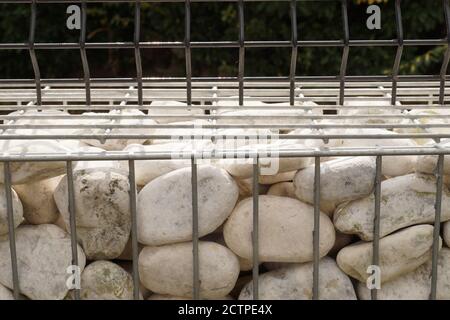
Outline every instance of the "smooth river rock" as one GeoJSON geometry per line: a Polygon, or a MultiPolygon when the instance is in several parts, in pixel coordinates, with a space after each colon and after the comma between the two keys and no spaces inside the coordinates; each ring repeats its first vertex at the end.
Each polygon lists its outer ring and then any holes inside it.
{"type": "MultiPolygon", "coordinates": [[[[18,269],[20,288],[20,292],[29,298],[35,300],[48,300],[63,299],[66,295],[68,291],[67,282],[71,273],[67,273],[67,269],[72,263],[72,255],[70,237],[67,233],[55,225],[44,224],[36,226],[21,226],[16,231],[16,243],[18,262],[18,269]]],[[[0,283],[9,288],[13,289],[9,240],[4,240],[0,242],[0,283]]],[[[78,264],[82,272],[84,268],[86,259],[82,249],[79,245],[78,248],[78,264]]]]}
{"type": "MultiPolygon", "coordinates": [[[[261,274],[259,278],[259,300],[311,300],[313,296],[313,262],[301,264],[295,264],[291,266],[261,274]]],[[[319,267],[319,300],[356,300],[356,295],[352,283],[346,274],[340,270],[333,259],[326,257],[320,260],[319,267]]],[[[239,300],[251,300],[253,297],[253,280],[244,287],[239,296],[239,300]]]]}
{"type": "MultiPolygon", "coordinates": [[[[120,173],[105,169],[95,168],[91,169],[74,171],[74,193],[75,199],[77,234],[79,242],[83,248],[89,260],[113,259],[119,256],[124,250],[130,236],[131,220],[129,197],[129,186],[128,177],[120,173]]],[[[65,221],[65,225],[69,227],[69,210],[68,206],[67,177],[65,176],[61,181],[55,191],[54,196],[57,206],[65,221]]]]}
{"type": "MultiPolygon", "coordinates": [[[[136,183],[139,185],[144,186],[156,178],[175,170],[191,166],[191,159],[181,157],[176,153],[181,152],[190,152],[193,150],[202,150],[202,146],[210,146],[211,144],[200,142],[191,143],[170,143],[151,145],[143,145],[133,144],[128,146],[123,150],[125,151],[137,154],[142,153],[151,153],[172,152],[172,159],[166,160],[143,160],[135,161],[135,171],[136,183]]],[[[122,169],[128,170],[128,162],[122,162],[121,165],[122,169]]]]}
{"type": "MultiPolygon", "coordinates": [[[[34,182],[58,176],[64,174],[66,170],[66,163],[63,161],[43,161],[39,162],[10,162],[11,182],[13,185],[34,182]]],[[[0,142],[0,151],[12,154],[26,154],[30,155],[37,154],[66,154],[71,152],[72,150],[53,140],[32,140],[28,141],[24,140],[18,141],[4,141],[0,142]]],[[[4,183],[4,172],[3,163],[0,163],[0,182],[4,183]]]]}
{"type": "MultiPolygon", "coordinates": [[[[380,147],[388,148],[392,149],[409,148],[417,147],[417,143],[411,139],[383,139],[381,135],[397,135],[397,133],[385,129],[373,128],[365,128],[363,129],[345,129],[344,134],[350,135],[379,135],[380,139],[343,139],[341,147],[348,148],[357,148],[380,147]]],[[[415,170],[417,160],[417,156],[413,155],[407,156],[383,156],[383,158],[381,170],[383,175],[391,177],[405,175],[414,172],[415,170]]]]}
{"type": "MultiPolygon", "coordinates": [[[[174,244],[157,247],[145,247],[140,254],[139,261],[139,271],[141,280],[144,286],[153,292],[160,294],[164,294],[185,297],[192,297],[193,291],[193,283],[192,279],[193,271],[193,246],[191,242],[174,244]]],[[[218,299],[227,295],[233,289],[239,274],[239,263],[237,258],[229,249],[216,243],[200,241],[199,248],[200,297],[207,299],[218,299]]]]}
{"type": "Polygon", "coordinates": [[[166,124],[175,122],[179,122],[188,120],[187,116],[195,116],[202,115],[205,113],[203,109],[194,107],[195,108],[188,108],[186,103],[177,101],[155,100],[151,102],[149,109],[147,109],[149,117],[158,123],[162,124],[166,124]],[[184,107],[182,108],[172,108],[174,107],[184,107]],[[162,117],[167,115],[170,117],[162,117]]]}
{"type": "MultiPolygon", "coordinates": [[[[353,157],[349,158],[341,158],[321,163],[320,168],[321,172],[320,177],[320,195],[321,209],[327,213],[332,213],[339,203],[356,199],[369,195],[372,191],[374,187],[375,173],[375,159],[372,157],[353,157]]],[[[315,169],[313,165],[297,173],[294,179],[295,192],[297,197],[303,201],[312,204],[314,203],[314,185],[315,169]]]]}
{"type": "Polygon", "coordinates": [[[60,215],[53,197],[53,194],[62,177],[57,177],[26,184],[16,185],[13,187],[19,196],[23,206],[23,214],[26,221],[31,224],[52,224],[57,220],[60,215]]]}
{"type": "MultiPolygon", "coordinates": [[[[434,155],[423,155],[418,157],[417,164],[417,171],[429,174],[433,174],[437,171],[438,156],[434,155]]],[[[443,173],[449,175],[450,173],[450,156],[444,156],[444,160],[443,173]]],[[[439,145],[446,148],[450,147],[450,140],[445,140],[439,145]]],[[[432,146],[436,146],[436,142],[426,145],[430,147],[432,146]]]]}
{"type": "MultiPolygon", "coordinates": [[[[379,244],[380,246],[379,257],[380,261],[379,266],[381,270],[381,283],[389,281],[414,270],[431,258],[433,239],[433,233],[434,227],[430,225],[417,225],[402,230],[381,239],[379,244]]],[[[346,273],[352,277],[364,283],[371,274],[367,273],[367,268],[372,264],[373,242],[359,242],[341,249],[337,256],[337,262],[340,268],[346,273]]],[[[442,246],[442,241],[440,238],[440,246],[442,246]]]]}
{"type": "MultiPolygon", "coordinates": [[[[313,238],[312,233],[313,229],[314,211],[313,207],[298,200],[285,197],[262,195],[259,199],[259,262],[307,262],[313,260],[313,238]]],[[[224,236],[227,246],[240,257],[252,260],[253,198],[248,198],[239,202],[224,226],[224,236]]],[[[320,243],[319,247],[320,257],[325,256],[332,247],[335,241],[335,232],[332,222],[324,213],[320,213],[320,243]]]]}
{"type": "Polygon", "coordinates": [[[109,261],[96,261],[89,264],[84,270],[81,277],[81,284],[80,297],[84,300],[133,300],[133,280],[131,275],[117,264],[109,261]]]}
{"type": "MultiPolygon", "coordinates": [[[[381,183],[380,236],[382,237],[402,228],[417,224],[430,223],[434,222],[435,214],[436,182],[434,177],[429,175],[421,175],[411,174],[405,176],[397,177],[386,180],[381,183]]],[[[373,194],[370,196],[344,204],[335,210],[334,220],[335,227],[343,233],[356,234],[362,239],[368,241],[373,240],[374,198],[373,194]]],[[[442,221],[450,220],[450,193],[444,185],[442,199],[442,210],[441,215],[442,221]]]]}
{"type": "MultiPolygon", "coordinates": [[[[277,155],[277,151],[290,150],[300,150],[305,148],[304,145],[298,144],[277,144],[254,144],[252,145],[239,147],[236,151],[244,153],[251,152],[260,152],[262,155],[259,160],[259,170],[261,176],[269,176],[273,177],[283,173],[289,172],[305,168],[312,163],[312,159],[303,157],[291,158],[284,157],[282,158],[277,155]]],[[[218,164],[230,173],[234,177],[242,179],[246,179],[253,176],[253,159],[247,159],[241,158],[239,159],[226,159],[218,162],[218,164]]],[[[279,181],[274,180],[273,182],[278,182],[279,181]]]]}
{"type": "MultiPolygon", "coordinates": [[[[431,290],[431,274],[432,262],[429,260],[415,270],[383,284],[378,292],[378,300],[427,300],[430,298],[431,290]]],[[[436,298],[440,300],[450,300],[450,249],[443,247],[439,253],[438,265],[436,298]]],[[[370,300],[370,292],[365,283],[360,282],[357,286],[357,291],[359,299],[364,300],[370,300]]]]}
{"type": "MultiPolygon", "coordinates": [[[[127,125],[127,128],[113,128],[109,130],[108,135],[117,135],[124,134],[135,135],[136,139],[109,139],[102,141],[90,139],[81,140],[85,143],[92,146],[102,148],[106,150],[121,150],[130,144],[137,143],[142,143],[146,141],[146,139],[139,138],[139,135],[153,133],[153,128],[133,128],[133,126],[146,125],[156,125],[156,122],[149,118],[145,118],[145,114],[139,110],[135,109],[123,109],[121,110],[112,110],[106,115],[121,116],[119,115],[128,116],[141,116],[141,118],[129,119],[122,118],[108,119],[88,119],[81,121],[82,124],[86,124],[92,126],[89,128],[83,128],[75,131],[76,134],[91,135],[105,135],[108,129],[102,128],[96,128],[96,125],[127,125]]],[[[98,116],[100,113],[91,112],[87,112],[82,114],[87,117],[92,116],[98,116]]]]}
{"type": "MultiPolygon", "coordinates": [[[[183,168],[158,177],[145,186],[138,195],[137,213],[138,223],[138,234],[139,242],[148,245],[159,245],[192,240],[192,199],[191,168],[183,168]]],[[[239,195],[239,190],[235,181],[222,169],[207,165],[208,166],[198,166],[197,173],[199,232],[200,237],[212,232],[220,226],[230,214],[234,207],[239,195]]]]}
{"type": "MultiPolygon", "coordinates": [[[[3,184],[0,184],[0,236],[5,235],[9,233],[8,224],[7,206],[6,201],[6,190],[3,184]]],[[[15,229],[24,221],[23,214],[23,207],[21,202],[16,192],[11,187],[12,197],[13,212],[14,224],[15,229]]]]}

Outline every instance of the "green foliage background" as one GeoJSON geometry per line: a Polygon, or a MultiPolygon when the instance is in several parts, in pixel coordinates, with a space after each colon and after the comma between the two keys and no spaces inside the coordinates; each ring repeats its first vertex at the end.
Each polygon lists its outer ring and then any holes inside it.
{"type": "MultiPolygon", "coordinates": [[[[394,11],[394,0],[352,0],[349,7],[350,39],[396,39],[394,11]],[[382,28],[379,32],[366,29],[366,8],[371,3],[378,3],[382,10],[382,28]]],[[[238,40],[237,4],[225,2],[209,3],[192,3],[192,41],[238,40]]],[[[88,42],[115,41],[132,41],[134,26],[134,4],[111,3],[107,4],[88,4],[88,42]]],[[[291,25],[288,2],[246,2],[245,7],[245,40],[291,40],[291,25]]],[[[299,2],[297,7],[299,39],[303,40],[322,39],[341,39],[343,34],[340,3],[334,1],[299,2]]],[[[142,3],[142,41],[182,41],[184,37],[184,3],[142,3]]],[[[444,15],[441,0],[403,0],[402,7],[405,35],[406,39],[441,38],[445,37],[444,15]]],[[[38,4],[36,42],[78,42],[79,30],[70,31],[65,26],[67,17],[66,10],[68,4],[38,4]]],[[[193,76],[233,76],[237,74],[238,49],[193,49],[193,76]]],[[[396,47],[355,48],[350,49],[348,75],[390,74],[394,61],[396,47]]],[[[246,49],[246,76],[266,76],[289,75],[291,48],[272,49],[246,49]]],[[[93,77],[134,76],[135,70],[133,50],[93,50],[87,51],[93,77]]],[[[342,48],[300,48],[297,75],[338,75],[342,48]]],[[[78,50],[38,50],[38,58],[43,78],[81,77],[81,63],[78,50]]],[[[183,76],[185,72],[184,50],[142,49],[144,76],[183,76]]],[[[30,6],[25,4],[2,4],[0,8],[0,42],[26,42],[28,37],[30,6]]],[[[445,47],[407,47],[404,51],[401,67],[401,74],[433,74],[439,72],[445,47]]],[[[0,50],[0,78],[31,78],[33,74],[27,51],[0,50]]]]}

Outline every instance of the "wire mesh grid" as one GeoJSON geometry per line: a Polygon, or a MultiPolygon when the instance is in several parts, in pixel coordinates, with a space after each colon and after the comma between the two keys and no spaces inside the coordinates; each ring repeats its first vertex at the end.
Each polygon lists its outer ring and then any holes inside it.
{"type": "MultiPolygon", "coordinates": [[[[245,3],[264,0],[218,0],[237,3],[239,32],[237,41],[191,41],[191,2],[214,2],[205,0],[137,0],[69,1],[81,5],[81,26],[79,43],[36,43],[35,38],[37,13],[40,3],[67,3],[55,0],[0,0],[0,3],[30,4],[30,29],[28,43],[0,43],[0,50],[28,50],[33,67],[34,79],[0,79],[1,131],[0,140],[60,140],[91,139],[103,142],[113,139],[172,139],[173,135],[151,133],[153,129],[195,129],[195,124],[130,124],[116,123],[117,119],[144,120],[150,118],[147,114],[121,114],[122,110],[133,109],[143,110],[156,109],[167,111],[150,117],[156,121],[175,118],[190,121],[199,119],[209,121],[201,128],[217,130],[226,128],[291,130],[296,129],[312,129],[304,134],[279,134],[279,140],[309,139],[324,140],[324,148],[282,149],[276,151],[279,158],[310,157],[315,158],[313,257],[313,299],[319,299],[319,272],[320,162],[323,157],[376,156],[374,236],[372,261],[375,266],[379,263],[381,180],[382,157],[392,155],[435,155],[439,158],[436,170],[436,198],[430,299],[436,299],[437,273],[443,180],[444,156],[450,154],[450,147],[440,144],[441,139],[449,139],[448,120],[447,68],[450,60],[449,36],[444,39],[404,39],[400,0],[395,0],[395,15],[398,38],[389,40],[354,40],[350,39],[347,0],[339,0],[342,10],[343,36],[341,40],[299,40],[297,28],[297,7],[306,0],[277,0],[289,2],[292,31],[291,41],[249,41],[245,39],[245,3]],[[103,3],[118,2],[134,3],[134,39],[128,42],[104,42],[94,43],[86,41],[87,5],[95,2],[103,3]],[[185,39],[181,42],[141,42],[141,4],[145,2],[179,2],[185,5],[185,39]],[[190,50],[194,48],[239,48],[238,73],[235,77],[193,77],[190,50]],[[369,47],[374,46],[397,47],[391,76],[347,76],[347,66],[351,47],[369,47]],[[245,53],[247,48],[292,48],[289,77],[245,77],[245,53]],[[136,76],[132,78],[91,78],[88,51],[96,49],[134,49],[136,76]],[[42,79],[36,51],[42,49],[80,49],[83,79],[42,79]],[[140,50],[147,48],[180,48],[185,50],[185,77],[144,77],[140,50]],[[343,49],[339,76],[297,76],[298,51],[307,47],[335,47],[343,49]],[[398,74],[404,46],[446,46],[440,74],[416,76],[398,74]],[[357,148],[327,147],[325,143],[333,139],[381,139],[377,133],[341,133],[331,129],[398,129],[401,133],[383,134],[382,139],[432,139],[437,143],[412,147],[363,147],[357,148]],[[229,115],[221,113],[221,109],[232,110],[270,110],[276,112],[269,115],[229,115]],[[409,111],[426,109],[442,110],[442,113],[417,115],[409,111]],[[369,112],[375,99],[380,103],[376,106],[384,112],[374,115],[369,112]],[[82,124],[85,119],[110,120],[105,124],[82,124]],[[74,133],[73,129],[88,129],[105,130],[99,133],[74,133]],[[299,110],[298,116],[282,114],[282,110],[299,110]],[[132,133],[126,129],[148,129],[150,133],[132,133]],[[47,114],[49,110],[67,111],[69,113],[47,114]],[[364,110],[356,114],[345,114],[346,110],[364,110]],[[94,115],[82,115],[82,111],[96,111],[94,115]],[[185,113],[187,109],[201,111],[195,114],[185,113]],[[42,120],[55,120],[50,123],[38,124],[42,120]],[[186,104],[181,106],[169,101],[180,101],[186,104]],[[104,113],[112,110],[120,111],[116,114],[104,113]],[[265,104],[252,104],[262,100],[265,104]],[[226,107],[218,102],[228,102],[226,107]]],[[[129,163],[130,200],[133,265],[134,298],[139,299],[138,253],[135,161],[145,160],[172,159],[173,154],[165,151],[134,153],[124,151],[23,154],[13,154],[3,151],[0,156],[4,169],[14,296],[19,299],[20,287],[16,250],[11,187],[11,163],[29,161],[65,161],[67,170],[72,254],[73,265],[78,265],[75,195],[73,181],[73,162],[79,161],[123,160],[129,163]]],[[[259,298],[259,203],[258,184],[260,153],[248,151],[242,153],[235,150],[215,150],[213,154],[199,151],[184,155],[191,159],[192,180],[193,298],[200,299],[198,192],[197,179],[197,159],[216,158],[253,158],[253,299],[259,298]]],[[[450,0],[443,0],[447,36],[450,35],[450,0]]],[[[252,134],[235,135],[234,139],[251,139],[252,134]]],[[[204,139],[204,135],[188,134],[190,140],[204,139]]],[[[221,133],[215,130],[210,139],[221,139],[221,133]]],[[[371,299],[377,299],[377,289],[371,291],[371,299]]],[[[75,298],[80,300],[80,290],[75,289],[75,298]]]]}

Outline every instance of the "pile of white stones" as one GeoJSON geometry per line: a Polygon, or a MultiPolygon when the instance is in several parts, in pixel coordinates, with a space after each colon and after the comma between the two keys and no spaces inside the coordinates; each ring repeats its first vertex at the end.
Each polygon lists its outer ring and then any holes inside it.
{"type": "MultiPolygon", "coordinates": [[[[191,299],[193,290],[192,195],[190,159],[136,161],[137,202],[140,290],[142,300],[191,299]]],[[[379,299],[428,299],[431,289],[431,261],[435,215],[436,181],[434,174],[437,158],[432,156],[391,156],[383,158],[381,191],[380,252],[381,288],[378,293],[379,299]]],[[[366,270],[372,263],[374,208],[374,187],[376,164],[374,157],[348,157],[324,160],[321,164],[319,268],[319,299],[370,299],[366,281],[372,275],[366,270]]],[[[200,297],[204,299],[252,299],[253,291],[252,273],[253,261],[252,232],[253,228],[252,163],[221,160],[204,163],[199,159],[197,172],[198,188],[200,297]]],[[[259,176],[259,299],[312,299],[313,292],[314,165],[312,159],[304,158],[280,159],[278,174],[259,176]]],[[[79,162],[74,168],[74,185],[78,247],[78,265],[81,271],[81,299],[133,299],[133,285],[131,270],[131,217],[127,163],[111,161],[79,162]]],[[[14,217],[20,292],[24,299],[73,299],[73,293],[68,286],[68,271],[72,258],[70,236],[68,188],[64,162],[11,163],[14,217]]],[[[0,146],[4,151],[15,152],[65,153],[75,151],[126,150],[136,152],[185,148],[190,142],[110,140],[105,146],[93,141],[14,141],[0,146]]],[[[442,197],[442,236],[439,240],[438,299],[450,299],[450,221],[450,191],[445,184],[442,197]]],[[[12,299],[13,283],[4,185],[0,189],[0,299],[12,299]]],[[[414,146],[424,141],[379,139],[375,140],[331,140],[328,145],[349,147],[372,146],[414,146]]],[[[276,141],[278,147],[301,149],[319,146],[324,143],[313,140],[276,141]]],[[[393,134],[389,130],[374,129],[347,129],[341,133],[363,133],[393,134]]],[[[444,173],[450,176],[450,158],[445,158],[444,173]]],[[[248,134],[249,130],[233,129],[231,134],[248,134]]],[[[201,143],[202,148],[214,147],[214,142],[201,143]]],[[[150,119],[136,123],[156,123],[150,119]]],[[[192,132],[180,130],[181,135],[192,132]]],[[[140,111],[130,110],[133,115],[140,111]]]]}

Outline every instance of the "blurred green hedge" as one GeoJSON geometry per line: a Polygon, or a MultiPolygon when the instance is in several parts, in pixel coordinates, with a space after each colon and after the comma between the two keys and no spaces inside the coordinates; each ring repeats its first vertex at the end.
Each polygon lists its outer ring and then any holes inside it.
{"type": "MultiPolygon", "coordinates": [[[[349,2],[350,39],[396,39],[394,0],[354,0],[349,2]],[[366,28],[366,8],[371,3],[378,3],[382,10],[382,29],[373,31],[366,28]]],[[[238,40],[238,29],[237,4],[225,2],[192,3],[192,41],[238,40]]],[[[134,26],[134,4],[88,4],[87,35],[89,42],[113,41],[132,41],[134,26]]],[[[245,4],[245,40],[291,40],[291,28],[289,2],[254,2],[245,4]]],[[[298,2],[297,8],[299,40],[323,39],[341,39],[343,33],[340,3],[335,1],[298,2]]],[[[142,41],[182,41],[184,37],[184,3],[142,3],[142,41]]],[[[403,0],[402,5],[405,39],[441,38],[445,36],[444,14],[441,0],[403,0]]],[[[78,41],[79,31],[66,29],[66,4],[38,4],[36,42],[57,42],[78,41]]],[[[193,76],[233,76],[237,74],[238,58],[238,49],[192,49],[193,76]]],[[[384,47],[361,48],[351,47],[350,52],[348,75],[390,74],[396,51],[395,47],[384,47]]],[[[291,48],[263,49],[246,49],[246,76],[265,76],[288,75],[291,56],[291,48]]],[[[135,76],[134,50],[117,50],[88,50],[88,57],[93,77],[135,76]]],[[[338,75],[342,52],[342,48],[299,48],[297,75],[338,75]]],[[[38,50],[38,58],[43,78],[79,77],[82,73],[79,50],[38,50]]],[[[185,72],[184,50],[142,49],[144,76],[183,76],[185,72]]],[[[2,4],[0,8],[0,42],[26,42],[28,37],[30,6],[23,4],[2,4]]],[[[439,72],[445,47],[407,47],[404,51],[401,68],[401,74],[434,74],[439,72]]],[[[0,78],[30,78],[33,74],[27,51],[0,50],[0,78]]]]}

